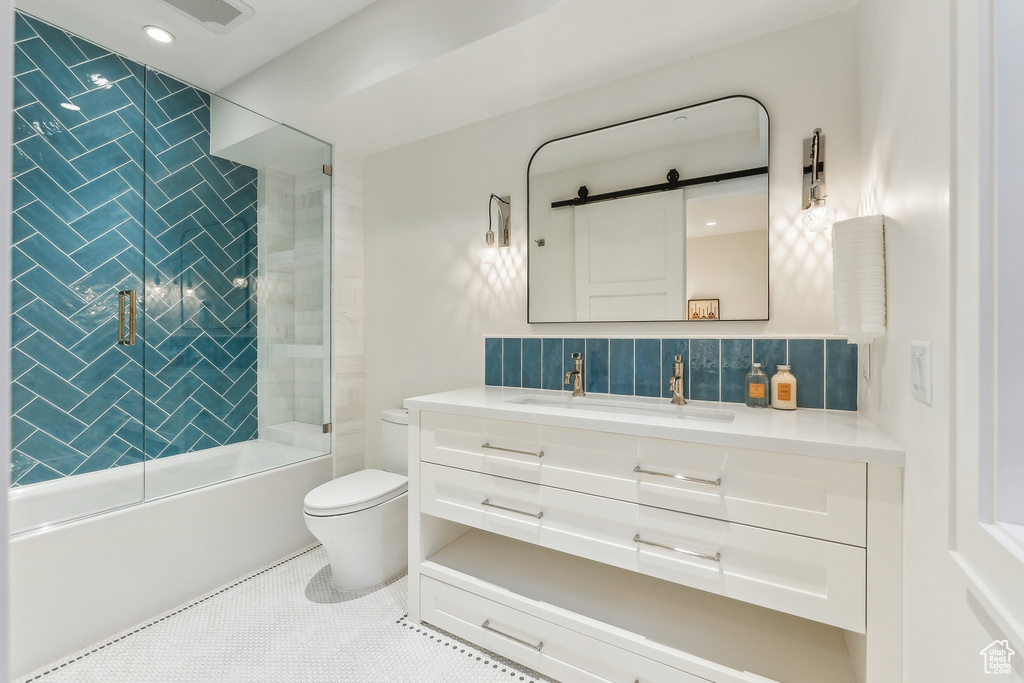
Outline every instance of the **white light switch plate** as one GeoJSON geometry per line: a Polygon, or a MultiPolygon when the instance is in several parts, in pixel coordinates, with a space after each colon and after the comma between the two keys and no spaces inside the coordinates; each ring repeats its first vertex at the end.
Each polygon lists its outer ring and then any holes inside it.
{"type": "Polygon", "coordinates": [[[910,376],[912,397],[928,405],[932,403],[931,351],[931,342],[911,341],[911,369],[910,376]]]}

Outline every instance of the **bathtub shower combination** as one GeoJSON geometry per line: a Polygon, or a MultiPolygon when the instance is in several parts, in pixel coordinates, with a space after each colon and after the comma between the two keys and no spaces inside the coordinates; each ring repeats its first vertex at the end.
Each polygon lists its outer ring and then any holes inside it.
{"type": "Polygon", "coordinates": [[[13,254],[13,398],[10,514],[13,533],[23,532],[140,503],[330,453],[330,146],[29,16],[16,14],[13,254]]]}

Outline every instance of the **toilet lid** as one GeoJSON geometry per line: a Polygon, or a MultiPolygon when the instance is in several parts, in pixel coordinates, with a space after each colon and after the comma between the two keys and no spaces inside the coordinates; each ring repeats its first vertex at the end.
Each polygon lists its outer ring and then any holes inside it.
{"type": "Polygon", "coordinates": [[[349,513],[369,508],[401,495],[409,489],[407,476],[375,469],[367,469],[350,474],[320,485],[308,493],[304,500],[304,511],[312,516],[329,516],[349,513]]]}

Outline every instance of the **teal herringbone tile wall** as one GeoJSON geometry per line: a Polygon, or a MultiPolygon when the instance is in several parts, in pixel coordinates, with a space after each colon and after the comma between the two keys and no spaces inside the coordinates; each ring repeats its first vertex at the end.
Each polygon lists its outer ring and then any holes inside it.
{"type": "Polygon", "coordinates": [[[150,69],[146,80],[145,248],[147,281],[146,310],[145,450],[148,457],[166,456],[257,438],[255,275],[257,270],[257,171],[210,154],[210,95],[150,69]],[[245,280],[245,286],[235,287],[234,278],[245,280]]]}
{"type": "Polygon", "coordinates": [[[144,457],[169,455],[255,437],[255,304],[250,287],[233,287],[232,278],[253,279],[256,247],[255,170],[209,155],[210,96],[20,12],[16,14],[14,144],[13,287],[12,483],[21,485],[138,462],[144,457]],[[144,288],[139,345],[117,345],[117,291],[144,288]]]}

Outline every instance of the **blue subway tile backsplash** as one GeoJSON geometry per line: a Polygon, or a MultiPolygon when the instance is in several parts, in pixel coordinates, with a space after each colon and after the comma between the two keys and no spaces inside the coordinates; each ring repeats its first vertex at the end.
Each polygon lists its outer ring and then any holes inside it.
{"type": "Polygon", "coordinates": [[[585,342],[584,366],[585,370],[585,391],[595,393],[610,393],[609,384],[609,340],[604,338],[598,339],[587,338],[585,342]]]}
{"type": "Polygon", "coordinates": [[[610,372],[609,377],[610,393],[630,395],[635,394],[635,341],[631,339],[611,339],[609,343],[609,358],[610,372]]]}
{"type": "Polygon", "coordinates": [[[563,388],[563,370],[562,365],[563,343],[562,339],[544,338],[542,342],[542,388],[557,390],[563,388]]]}
{"type": "Polygon", "coordinates": [[[502,338],[487,338],[485,341],[485,384],[491,386],[502,386],[502,338]]]}
{"type": "Polygon", "coordinates": [[[797,379],[797,406],[809,408],[824,408],[824,340],[816,339],[796,339],[789,341],[789,364],[792,372],[797,379]]]}
{"type": "Polygon", "coordinates": [[[661,340],[655,339],[636,339],[635,344],[635,393],[639,396],[657,397],[661,395],[661,340]]]}
{"type": "Polygon", "coordinates": [[[720,339],[692,339],[690,343],[690,352],[688,368],[690,390],[689,395],[693,400],[714,401],[720,401],[721,370],[720,365],[720,339]]]}
{"type": "Polygon", "coordinates": [[[721,344],[721,401],[726,402],[745,403],[745,390],[744,385],[745,379],[752,366],[752,339],[722,339],[721,344]]]}
{"type": "Polygon", "coordinates": [[[528,388],[542,388],[542,364],[543,360],[542,351],[542,340],[539,338],[524,338],[522,341],[522,386],[528,388]]]}
{"type": "Polygon", "coordinates": [[[762,370],[770,377],[775,374],[778,365],[787,363],[788,359],[787,344],[787,339],[753,339],[753,362],[757,362],[761,364],[762,370]]]}
{"type": "Polygon", "coordinates": [[[858,349],[843,339],[791,339],[576,338],[527,337],[521,338],[486,337],[484,341],[484,363],[485,383],[492,386],[535,387],[556,390],[567,390],[563,383],[564,373],[573,367],[572,353],[582,353],[584,360],[585,388],[587,392],[669,398],[671,394],[668,388],[675,356],[681,356],[686,364],[685,396],[697,400],[744,403],[743,382],[753,362],[761,362],[766,374],[773,375],[779,364],[790,363],[798,382],[798,407],[857,411],[858,349]]]}
{"type": "Polygon", "coordinates": [[[504,386],[512,386],[517,387],[522,386],[522,340],[519,338],[504,338],[502,341],[502,364],[503,362],[502,382],[504,386]]]}
{"type": "Polygon", "coordinates": [[[829,409],[846,410],[857,410],[856,391],[858,376],[858,347],[843,340],[828,339],[826,343],[825,356],[825,385],[826,389],[825,400],[825,407],[829,409]]]}

